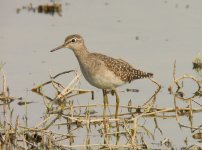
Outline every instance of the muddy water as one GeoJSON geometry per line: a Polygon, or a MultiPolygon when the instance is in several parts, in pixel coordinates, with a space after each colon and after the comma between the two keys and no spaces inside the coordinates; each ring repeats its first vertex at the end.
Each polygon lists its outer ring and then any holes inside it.
{"type": "MultiPolygon", "coordinates": [[[[0,1],[0,39],[1,51],[0,61],[5,62],[4,68],[10,89],[12,95],[37,102],[28,107],[28,114],[31,118],[29,121],[30,126],[35,124],[35,122],[40,121],[40,116],[44,110],[42,98],[29,91],[36,85],[48,80],[49,72],[55,74],[66,70],[79,69],[77,61],[71,50],[66,49],[53,53],[48,52],[53,48],[63,43],[65,37],[70,34],[78,33],[84,37],[86,45],[90,51],[95,51],[126,60],[135,67],[154,73],[154,77],[163,87],[157,99],[157,106],[161,108],[170,107],[174,107],[173,102],[173,98],[167,90],[172,81],[173,62],[177,60],[177,76],[188,74],[196,75],[192,68],[192,61],[196,54],[201,52],[202,26],[202,1],[166,1],[162,0],[152,1],[134,1],[130,0],[124,1],[93,1],[89,0],[85,1],[69,1],[63,4],[62,9],[62,16],[41,14],[30,12],[23,10],[17,15],[16,9],[29,4],[30,1],[21,0],[16,2],[4,1],[0,1]]],[[[185,144],[183,142],[186,136],[191,143],[197,143],[192,139],[190,131],[186,129],[180,130],[176,123],[175,119],[158,119],[159,125],[163,131],[163,135],[157,132],[155,140],[149,139],[150,143],[154,142],[158,142],[168,137],[177,148],[185,144]]],[[[141,105],[151,96],[155,89],[149,80],[140,80],[119,88],[119,90],[123,90],[127,88],[135,88],[141,91],[138,93],[120,93],[121,105],[126,105],[131,98],[135,106],[141,105]]],[[[102,103],[102,94],[100,90],[91,86],[82,78],[80,84],[80,88],[95,90],[95,100],[91,101],[88,95],[81,96],[75,99],[81,104],[94,103],[102,103]]],[[[25,109],[15,104],[15,113],[23,115],[25,109]]],[[[200,124],[200,115],[196,115],[196,126],[200,124]]],[[[115,105],[115,98],[110,96],[110,103],[115,105]]],[[[39,5],[41,1],[33,1],[33,6],[39,5]]],[[[190,84],[188,91],[189,93],[194,87],[190,84]]],[[[146,124],[153,123],[152,120],[148,120],[146,124]]],[[[187,123],[186,117],[183,122],[187,123]]],[[[77,139],[78,144],[80,139],[77,139]]]]}

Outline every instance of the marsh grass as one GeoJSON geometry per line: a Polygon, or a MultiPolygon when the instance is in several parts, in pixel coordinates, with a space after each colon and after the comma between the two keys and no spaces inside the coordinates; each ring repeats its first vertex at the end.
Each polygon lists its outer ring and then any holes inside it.
{"type": "MultiPolygon", "coordinates": [[[[105,104],[90,104],[82,105],[76,104],[72,99],[82,94],[89,94],[93,100],[94,98],[94,92],[90,90],[86,90],[78,88],[81,74],[75,70],[65,71],[54,76],[50,75],[50,80],[39,85],[31,90],[42,97],[46,109],[43,115],[43,121],[36,123],[36,125],[31,127],[30,128],[26,122],[20,122],[18,115],[15,119],[13,116],[13,109],[10,104],[14,101],[18,101],[22,98],[12,97],[10,94],[6,76],[3,70],[3,66],[0,67],[1,75],[1,82],[0,105],[2,112],[0,123],[0,149],[82,149],[148,149],[153,146],[147,140],[148,138],[155,139],[155,132],[151,131],[151,128],[141,122],[142,119],[146,120],[149,119],[153,120],[154,131],[158,131],[161,135],[164,132],[158,124],[158,118],[175,118],[180,128],[186,128],[190,129],[194,139],[201,139],[202,124],[196,125],[193,119],[194,114],[200,113],[202,112],[201,101],[201,87],[202,81],[191,75],[183,75],[179,77],[176,77],[176,61],[173,68],[173,80],[168,89],[169,93],[172,94],[174,107],[172,108],[160,108],[155,105],[162,86],[152,78],[150,83],[155,85],[154,94],[141,106],[137,106],[133,105],[131,100],[128,101],[128,105],[119,105],[119,106],[108,104],[105,109],[105,104]],[[185,97],[184,90],[184,86],[183,82],[188,79],[191,80],[193,84],[195,84],[197,90],[189,97],[185,97]],[[56,80],[63,75],[68,78],[70,73],[75,75],[66,86],[56,80]],[[47,95],[44,89],[47,86],[51,87],[54,91],[55,95],[53,96],[47,95]],[[181,120],[182,117],[186,117],[189,123],[190,124],[184,124],[181,120]],[[82,144],[75,143],[75,138],[81,138],[82,144]],[[86,133],[84,137],[80,137],[79,132],[81,131],[86,133]],[[95,142],[95,138],[99,137],[99,142],[95,142]],[[119,113],[115,115],[115,113],[111,110],[114,110],[119,113]],[[100,114],[97,110],[104,111],[100,114]],[[186,108],[184,105],[186,102],[186,108]]],[[[157,144],[159,147],[174,148],[172,142],[167,137],[157,144]]],[[[188,141],[186,139],[184,148],[190,148],[197,145],[188,145],[188,141]]],[[[123,92],[138,92],[138,90],[131,89],[127,89],[123,92]]],[[[21,102],[22,105],[31,105],[31,102],[21,102]]]]}

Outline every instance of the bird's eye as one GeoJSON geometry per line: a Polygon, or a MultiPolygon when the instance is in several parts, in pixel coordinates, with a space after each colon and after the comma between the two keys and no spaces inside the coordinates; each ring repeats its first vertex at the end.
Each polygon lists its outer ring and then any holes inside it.
{"type": "Polygon", "coordinates": [[[74,42],[72,43],[76,42],[76,39],[72,39],[71,42],[74,42]]]}

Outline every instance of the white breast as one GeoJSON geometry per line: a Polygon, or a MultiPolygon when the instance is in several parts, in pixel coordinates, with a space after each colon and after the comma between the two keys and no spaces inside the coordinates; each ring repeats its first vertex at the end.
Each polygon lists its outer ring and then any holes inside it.
{"type": "Polygon", "coordinates": [[[80,64],[80,67],[83,74],[86,80],[92,85],[98,88],[103,89],[114,89],[119,86],[123,85],[125,82],[123,81],[118,77],[111,71],[106,68],[105,65],[101,64],[99,65],[95,64],[97,65],[92,64],[90,69],[85,67],[90,67],[88,66],[84,66],[80,64]]]}

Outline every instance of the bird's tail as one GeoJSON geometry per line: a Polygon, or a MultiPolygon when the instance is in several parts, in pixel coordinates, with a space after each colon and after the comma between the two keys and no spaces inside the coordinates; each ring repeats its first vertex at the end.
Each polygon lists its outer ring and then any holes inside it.
{"type": "Polygon", "coordinates": [[[153,77],[153,73],[142,72],[144,71],[134,69],[133,74],[134,72],[134,78],[132,79],[136,79],[147,78],[152,78],[153,77]]]}

